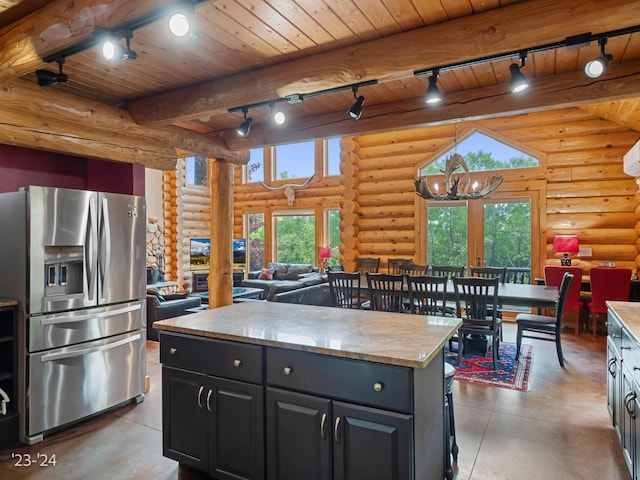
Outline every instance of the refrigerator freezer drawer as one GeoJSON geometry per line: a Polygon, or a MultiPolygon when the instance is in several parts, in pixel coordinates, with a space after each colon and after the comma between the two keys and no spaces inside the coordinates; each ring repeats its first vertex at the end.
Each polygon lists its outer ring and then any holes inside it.
{"type": "Polygon", "coordinates": [[[144,393],[146,366],[145,360],[146,340],[145,330],[142,330],[79,345],[28,355],[28,372],[29,394],[27,400],[27,436],[33,436],[54,428],[99,412],[140,395],[144,393]]]}
{"type": "Polygon", "coordinates": [[[146,327],[146,301],[137,301],[108,306],[62,313],[29,317],[29,352],[34,352],[76,344],[141,329],[146,327]]]}

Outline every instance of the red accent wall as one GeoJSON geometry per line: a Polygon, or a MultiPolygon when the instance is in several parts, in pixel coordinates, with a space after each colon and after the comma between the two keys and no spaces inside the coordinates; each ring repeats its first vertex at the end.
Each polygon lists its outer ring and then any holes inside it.
{"type": "Polygon", "coordinates": [[[16,191],[21,187],[31,185],[66,188],[82,189],[145,196],[144,166],[131,164],[103,161],[0,144],[0,192],[16,191]]]}

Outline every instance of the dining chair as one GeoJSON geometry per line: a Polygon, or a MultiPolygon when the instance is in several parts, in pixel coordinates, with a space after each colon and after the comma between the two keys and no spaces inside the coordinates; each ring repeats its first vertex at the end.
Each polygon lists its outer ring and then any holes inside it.
{"type": "Polygon", "coordinates": [[[407,264],[400,267],[398,273],[406,275],[415,276],[419,276],[428,275],[429,267],[428,265],[424,265],[411,263],[412,264],[407,264]]]}
{"type": "Polygon", "coordinates": [[[447,278],[443,276],[427,276],[429,275],[416,276],[405,274],[405,279],[407,283],[409,311],[414,314],[433,315],[446,315],[446,304],[447,278]]]}
{"type": "Polygon", "coordinates": [[[327,268],[327,272],[331,271],[336,272],[345,271],[344,269],[344,265],[341,264],[339,265],[328,266],[327,268]]]}
{"type": "Polygon", "coordinates": [[[401,274],[403,273],[402,269],[404,266],[411,265],[414,261],[410,258],[389,258],[387,264],[387,273],[392,274],[401,274]]]}
{"type": "Polygon", "coordinates": [[[329,282],[330,293],[333,301],[333,306],[342,308],[355,309],[359,309],[361,305],[361,288],[360,284],[361,276],[359,272],[353,272],[335,271],[329,270],[327,274],[329,282]]]}
{"type": "Polygon", "coordinates": [[[361,257],[356,259],[356,264],[355,271],[360,272],[360,274],[364,274],[368,272],[377,273],[379,269],[380,261],[380,257],[375,258],[367,257],[361,257]]]}
{"type": "Polygon", "coordinates": [[[576,336],[578,336],[580,327],[580,311],[583,305],[580,295],[583,271],[581,267],[577,267],[553,265],[546,265],[544,268],[544,279],[545,285],[552,286],[560,288],[565,273],[571,273],[574,277],[569,290],[565,301],[563,325],[566,326],[567,320],[566,312],[571,312],[570,317],[575,317],[574,331],[576,336]]]}
{"type": "Polygon", "coordinates": [[[516,360],[518,360],[521,347],[522,338],[528,338],[549,341],[555,341],[558,359],[561,367],[564,367],[564,362],[561,344],[561,333],[563,312],[566,307],[566,302],[570,289],[571,284],[575,281],[574,275],[565,271],[561,284],[558,297],[555,316],[549,316],[527,313],[521,313],[517,315],[515,320],[517,325],[517,339],[516,360]],[[530,332],[530,334],[525,334],[525,332],[530,332]]]}
{"type": "MultiPolygon", "coordinates": [[[[500,283],[505,283],[506,278],[507,268],[505,267],[478,267],[470,266],[470,274],[472,277],[489,278],[499,278],[500,283]]],[[[500,319],[504,318],[503,317],[503,305],[499,304],[497,308],[497,314],[500,319]]]]}
{"type": "Polygon", "coordinates": [[[454,277],[460,277],[464,276],[465,268],[464,266],[437,265],[431,266],[431,271],[432,275],[439,276],[444,276],[450,279],[454,277]]]}
{"type": "MultiPolygon", "coordinates": [[[[491,337],[493,364],[494,370],[499,356],[499,345],[502,321],[497,315],[499,278],[457,277],[452,277],[455,292],[457,309],[457,316],[463,319],[463,324],[458,330],[458,366],[464,354],[465,342],[474,336],[487,336],[491,337]]],[[[485,351],[485,355],[489,352],[485,351]]]]}
{"type": "Polygon", "coordinates": [[[601,314],[607,315],[607,310],[606,301],[628,301],[630,289],[632,272],[630,268],[602,267],[592,267],[589,272],[591,287],[591,301],[587,304],[592,325],[592,334],[594,339],[596,338],[597,320],[601,314]]]}
{"type": "Polygon", "coordinates": [[[388,274],[366,272],[366,276],[369,294],[369,307],[371,310],[392,312],[401,312],[403,308],[403,298],[404,276],[388,274]]]}

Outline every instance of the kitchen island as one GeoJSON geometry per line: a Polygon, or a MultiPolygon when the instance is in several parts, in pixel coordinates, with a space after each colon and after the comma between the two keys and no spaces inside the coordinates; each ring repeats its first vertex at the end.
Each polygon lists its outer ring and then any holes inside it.
{"type": "Polygon", "coordinates": [[[218,479],[393,479],[444,479],[444,345],[461,323],[460,319],[266,302],[246,302],[153,323],[160,331],[160,359],[163,365],[163,454],[218,479]]]}

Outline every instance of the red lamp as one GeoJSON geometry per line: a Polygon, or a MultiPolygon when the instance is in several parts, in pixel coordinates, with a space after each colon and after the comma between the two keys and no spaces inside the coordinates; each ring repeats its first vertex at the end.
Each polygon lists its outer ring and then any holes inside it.
{"type": "Polygon", "coordinates": [[[329,248],[320,248],[319,251],[319,258],[324,261],[323,262],[324,270],[326,272],[328,268],[328,260],[331,256],[331,249],[329,248]]]}
{"type": "Polygon", "coordinates": [[[556,253],[562,252],[563,256],[561,259],[561,266],[571,266],[571,259],[569,256],[570,253],[579,253],[579,243],[577,235],[558,235],[554,237],[553,244],[553,251],[556,253]]]}

